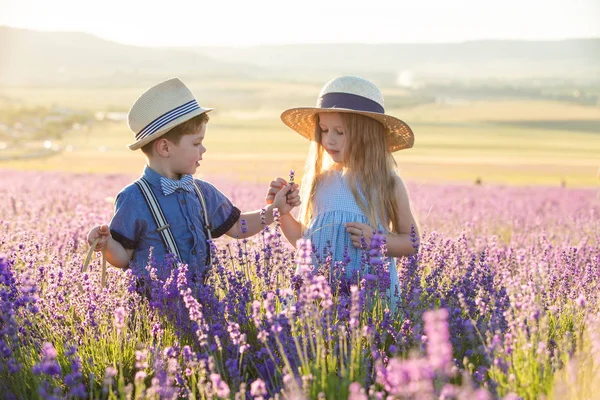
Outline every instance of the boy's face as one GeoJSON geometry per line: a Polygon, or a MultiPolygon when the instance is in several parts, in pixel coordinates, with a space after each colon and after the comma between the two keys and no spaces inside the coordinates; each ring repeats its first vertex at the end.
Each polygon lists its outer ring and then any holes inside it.
{"type": "Polygon", "coordinates": [[[203,123],[197,132],[193,134],[182,135],[179,144],[171,143],[169,155],[169,159],[172,171],[177,174],[194,174],[202,159],[202,155],[207,151],[203,144],[206,133],[206,123],[203,123]]]}

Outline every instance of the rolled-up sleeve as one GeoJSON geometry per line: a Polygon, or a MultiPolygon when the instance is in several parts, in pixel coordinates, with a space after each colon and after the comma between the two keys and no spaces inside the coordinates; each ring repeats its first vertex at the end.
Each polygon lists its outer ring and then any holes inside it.
{"type": "Polygon", "coordinates": [[[226,196],[214,186],[208,182],[198,180],[201,189],[206,202],[207,212],[211,229],[211,234],[213,238],[217,238],[229,231],[238,220],[242,212],[238,208],[234,206],[227,196],[226,196]]]}
{"type": "Polygon", "coordinates": [[[126,249],[137,249],[140,239],[141,221],[139,211],[140,207],[145,206],[135,191],[138,189],[134,186],[128,186],[119,193],[115,200],[115,213],[110,223],[110,229],[112,237],[126,249]]]}

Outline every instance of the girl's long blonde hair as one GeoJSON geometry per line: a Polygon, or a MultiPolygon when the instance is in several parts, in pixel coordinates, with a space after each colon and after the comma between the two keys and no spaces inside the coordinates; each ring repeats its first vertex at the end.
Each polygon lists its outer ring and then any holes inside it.
{"type": "MultiPolygon", "coordinates": [[[[400,233],[398,225],[399,218],[398,203],[396,196],[396,163],[387,146],[386,134],[383,126],[380,122],[359,114],[347,113],[340,113],[346,138],[345,144],[343,173],[347,180],[355,200],[373,227],[378,227],[378,221],[391,232],[400,233]]],[[[325,174],[332,168],[338,168],[321,144],[321,131],[317,114],[315,126],[315,133],[305,165],[304,175],[302,180],[301,195],[303,202],[299,217],[303,226],[307,226],[312,217],[314,195],[325,174]]]]}

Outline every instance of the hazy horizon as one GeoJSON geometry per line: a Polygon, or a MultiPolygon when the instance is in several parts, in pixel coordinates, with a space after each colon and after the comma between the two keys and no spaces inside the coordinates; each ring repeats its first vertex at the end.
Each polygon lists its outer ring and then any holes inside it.
{"type": "Polygon", "coordinates": [[[453,45],[474,42],[554,42],[578,40],[593,40],[600,39],[600,34],[593,36],[578,36],[558,38],[547,38],[543,39],[527,38],[478,38],[452,41],[450,40],[428,41],[399,41],[377,42],[355,41],[316,41],[294,42],[281,42],[250,44],[186,44],[176,45],[144,44],[129,43],[107,38],[91,32],[72,30],[55,30],[39,29],[28,27],[0,23],[0,28],[18,29],[41,33],[86,34],[115,44],[122,45],[146,48],[171,48],[175,49],[180,48],[217,48],[221,47],[234,48],[273,47],[290,45],[294,46],[311,45],[331,45],[335,44],[346,45],[439,45],[453,45]]]}
{"type": "Polygon", "coordinates": [[[456,43],[484,40],[512,40],[543,41],[600,38],[600,3],[594,0],[560,1],[531,0],[527,2],[511,0],[493,6],[472,0],[458,0],[449,4],[441,0],[426,0],[419,3],[389,5],[385,0],[374,0],[368,3],[353,1],[332,1],[325,3],[314,0],[306,0],[301,6],[268,0],[253,3],[237,2],[201,4],[171,1],[169,10],[136,1],[122,2],[107,0],[94,6],[73,0],[57,0],[51,3],[35,0],[0,0],[0,25],[46,32],[83,32],[121,44],[149,47],[231,47],[247,47],[265,45],[333,43],[361,43],[365,44],[386,43],[456,43]]]}

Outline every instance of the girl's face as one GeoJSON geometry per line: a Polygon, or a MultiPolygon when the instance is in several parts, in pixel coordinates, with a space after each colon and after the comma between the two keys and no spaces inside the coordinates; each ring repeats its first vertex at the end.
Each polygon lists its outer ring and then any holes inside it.
{"type": "Polygon", "coordinates": [[[321,144],[336,163],[343,163],[346,138],[342,122],[341,113],[321,113],[319,116],[319,124],[321,132],[321,144]]]}

